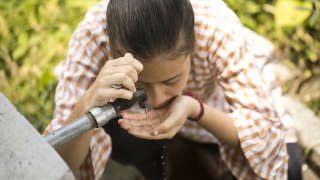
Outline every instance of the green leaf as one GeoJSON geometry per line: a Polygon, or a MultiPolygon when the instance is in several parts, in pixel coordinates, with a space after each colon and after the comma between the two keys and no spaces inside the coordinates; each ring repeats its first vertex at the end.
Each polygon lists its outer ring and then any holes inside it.
{"type": "Polygon", "coordinates": [[[73,8],[86,7],[84,8],[88,9],[93,6],[99,1],[97,0],[88,0],[84,1],[74,0],[70,0],[66,1],[67,6],[69,6],[73,8]]]}
{"type": "Polygon", "coordinates": [[[1,35],[0,39],[2,39],[2,37],[7,37],[9,34],[9,29],[6,21],[4,17],[0,15],[0,35],[1,35]]]}
{"type": "Polygon", "coordinates": [[[258,4],[251,1],[246,1],[246,5],[247,11],[248,12],[251,14],[258,13],[260,10],[261,12],[261,9],[259,5],[258,4]]]}
{"type": "Polygon", "coordinates": [[[312,15],[310,18],[309,22],[310,26],[311,26],[318,30],[319,32],[320,30],[320,2],[315,0],[313,6],[314,4],[314,7],[312,15]]]}
{"type": "Polygon", "coordinates": [[[14,50],[12,55],[14,60],[16,60],[20,58],[27,52],[29,47],[28,44],[28,40],[29,38],[27,33],[25,32],[21,34],[20,34],[18,38],[18,47],[14,50]]]}
{"type": "Polygon", "coordinates": [[[275,17],[275,21],[277,26],[280,27],[293,27],[299,25],[301,25],[311,14],[312,3],[307,1],[303,2],[294,0],[278,0],[276,4],[275,17]]]}

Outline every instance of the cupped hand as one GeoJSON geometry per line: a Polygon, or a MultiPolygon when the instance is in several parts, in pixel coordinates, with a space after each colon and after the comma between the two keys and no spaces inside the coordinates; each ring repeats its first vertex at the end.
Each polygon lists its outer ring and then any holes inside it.
{"type": "Polygon", "coordinates": [[[168,106],[161,109],[153,110],[149,111],[149,114],[137,112],[132,112],[126,111],[122,113],[124,119],[120,119],[119,122],[120,126],[125,129],[131,134],[139,138],[153,140],[165,139],[169,139],[173,138],[184,124],[187,118],[196,113],[197,108],[194,108],[195,104],[194,99],[188,96],[177,96],[168,106]]]}

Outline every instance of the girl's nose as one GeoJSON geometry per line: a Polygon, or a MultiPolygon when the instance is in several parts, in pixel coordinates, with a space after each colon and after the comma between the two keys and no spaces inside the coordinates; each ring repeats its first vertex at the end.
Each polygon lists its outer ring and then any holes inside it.
{"type": "Polygon", "coordinates": [[[171,98],[167,96],[165,92],[165,89],[160,86],[162,85],[153,85],[147,90],[148,98],[148,103],[151,107],[155,109],[160,108],[166,105],[166,104],[169,100],[171,98]]]}

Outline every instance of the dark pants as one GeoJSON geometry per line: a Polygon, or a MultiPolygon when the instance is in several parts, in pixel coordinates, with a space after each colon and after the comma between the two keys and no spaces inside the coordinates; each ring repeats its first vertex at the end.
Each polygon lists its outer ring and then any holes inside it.
{"type": "MultiPolygon", "coordinates": [[[[169,146],[168,153],[169,175],[168,179],[177,180],[181,179],[188,180],[200,179],[203,180],[209,180],[213,179],[218,180],[237,180],[231,173],[224,164],[221,159],[219,153],[218,145],[214,144],[204,144],[198,143],[176,136],[172,141],[169,146]]],[[[287,146],[289,157],[288,180],[302,180],[302,175],[301,168],[303,161],[303,155],[301,150],[296,143],[287,144],[287,146]]]]}
{"type": "MultiPolygon", "coordinates": [[[[195,180],[193,179],[209,180],[213,179],[218,180],[231,180],[235,179],[220,158],[219,149],[218,144],[206,144],[194,142],[181,137],[179,135],[170,141],[162,140],[161,141],[145,140],[137,138],[127,133],[126,131],[119,127],[118,123],[112,121],[105,126],[104,127],[105,131],[110,135],[113,142],[112,147],[111,159],[120,164],[117,169],[115,169],[107,165],[106,170],[106,176],[110,179],[121,179],[117,178],[110,178],[110,172],[108,176],[108,172],[114,171],[118,172],[115,174],[123,173],[123,167],[132,166],[136,168],[147,180],[163,180],[165,175],[170,180],[195,180]]],[[[289,180],[298,180],[302,179],[301,172],[301,167],[303,160],[301,151],[296,144],[288,144],[289,164],[289,168],[288,172],[289,176],[289,180]]],[[[128,179],[136,179],[138,176],[131,176],[133,177],[128,179]]]]}
{"type": "Polygon", "coordinates": [[[287,146],[287,148],[289,156],[289,161],[288,166],[289,164],[288,171],[288,180],[299,180],[303,179],[302,176],[302,169],[301,167],[303,163],[303,153],[302,151],[296,143],[288,143],[287,146]]]}

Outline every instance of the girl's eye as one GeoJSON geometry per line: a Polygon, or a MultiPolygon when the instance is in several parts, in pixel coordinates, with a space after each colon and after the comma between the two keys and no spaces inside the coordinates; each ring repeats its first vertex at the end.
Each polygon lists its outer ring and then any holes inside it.
{"type": "Polygon", "coordinates": [[[169,81],[164,83],[164,84],[169,85],[174,85],[178,83],[180,79],[174,79],[176,80],[169,81]]]}

